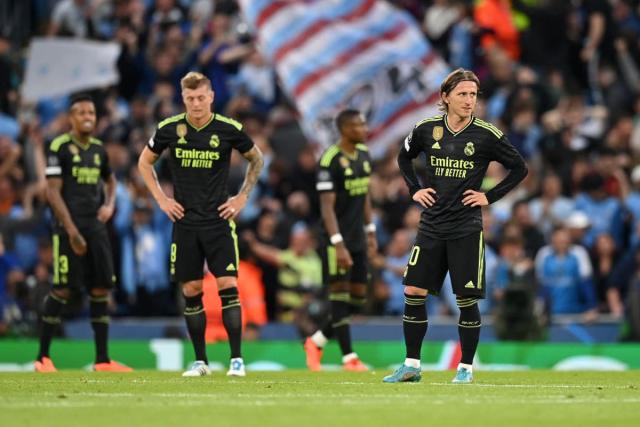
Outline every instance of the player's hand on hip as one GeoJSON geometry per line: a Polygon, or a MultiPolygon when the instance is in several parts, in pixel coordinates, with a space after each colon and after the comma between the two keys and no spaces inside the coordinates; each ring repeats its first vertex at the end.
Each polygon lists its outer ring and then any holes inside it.
{"type": "Polygon", "coordinates": [[[70,232],[69,235],[69,239],[71,247],[74,253],[79,256],[84,256],[87,251],[87,245],[85,240],[81,233],[77,230],[70,232]]]}
{"type": "Polygon", "coordinates": [[[243,193],[231,197],[224,203],[217,208],[219,212],[221,217],[227,220],[233,220],[238,216],[240,212],[245,206],[247,202],[247,196],[243,193]]]}
{"type": "Polygon", "coordinates": [[[463,197],[462,203],[466,206],[476,207],[481,206],[488,206],[489,204],[488,200],[485,193],[472,190],[467,190],[463,193],[464,199],[463,197]]]}
{"type": "Polygon", "coordinates": [[[166,198],[159,203],[161,210],[170,218],[172,222],[182,219],[184,216],[184,209],[182,205],[172,198],[166,198]]]}
{"type": "Polygon", "coordinates": [[[417,191],[413,196],[413,200],[417,202],[426,209],[434,205],[436,200],[436,193],[435,189],[431,188],[422,189],[417,191]]]}
{"type": "Polygon", "coordinates": [[[105,223],[111,218],[114,212],[114,206],[110,205],[102,205],[99,209],[97,213],[97,218],[100,222],[105,223]]]}
{"type": "Polygon", "coordinates": [[[349,252],[343,242],[336,245],[336,255],[338,267],[342,269],[349,269],[353,266],[353,261],[349,252]]]}

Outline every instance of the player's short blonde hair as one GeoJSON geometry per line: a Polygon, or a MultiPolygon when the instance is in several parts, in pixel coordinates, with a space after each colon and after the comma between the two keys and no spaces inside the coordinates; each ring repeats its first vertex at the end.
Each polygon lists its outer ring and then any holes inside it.
{"type": "Polygon", "coordinates": [[[181,90],[190,89],[196,89],[204,85],[211,89],[211,81],[204,74],[197,72],[191,71],[184,76],[181,80],[181,90]]]}
{"type": "Polygon", "coordinates": [[[438,106],[440,110],[445,112],[448,110],[448,106],[442,101],[442,96],[450,93],[460,82],[465,81],[470,81],[476,83],[479,92],[480,86],[480,82],[478,78],[473,71],[467,70],[462,68],[458,68],[450,73],[444,80],[441,85],[440,90],[440,101],[438,102],[438,106]]]}

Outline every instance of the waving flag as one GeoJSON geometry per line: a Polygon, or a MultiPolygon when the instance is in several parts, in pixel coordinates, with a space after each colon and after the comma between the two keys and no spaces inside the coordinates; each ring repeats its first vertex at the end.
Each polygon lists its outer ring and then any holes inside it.
{"type": "Polygon", "coordinates": [[[374,156],[381,156],[388,145],[406,136],[414,124],[421,119],[435,113],[440,83],[449,71],[446,65],[431,48],[411,16],[381,0],[239,0],[247,21],[257,32],[261,51],[274,65],[284,88],[302,114],[304,131],[310,139],[326,144],[334,142],[333,118],[342,108],[356,108],[366,114],[370,128],[369,146],[374,156]]]}
{"type": "Polygon", "coordinates": [[[120,54],[120,46],[116,43],[99,42],[79,39],[59,38],[34,38],[31,43],[26,68],[25,81],[21,91],[26,100],[34,101],[47,97],[51,97],[68,94],[75,91],[100,87],[106,87],[119,81],[119,76],[116,66],[116,62],[120,54]]]}

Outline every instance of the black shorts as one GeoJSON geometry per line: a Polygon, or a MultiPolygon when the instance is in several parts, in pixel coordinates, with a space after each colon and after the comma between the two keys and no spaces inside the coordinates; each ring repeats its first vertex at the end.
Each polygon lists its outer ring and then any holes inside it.
{"type": "Polygon", "coordinates": [[[230,276],[237,277],[239,257],[235,223],[231,221],[223,221],[215,225],[197,228],[188,228],[176,223],[173,227],[173,233],[170,251],[170,272],[172,280],[181,283],[196,280],[200,280],[204,277],[203,270],[205,259],[210,271],[216,277],[230,276]]]}
{"type": "Polygon", "coordinates": [[[485,268],[484,243],[482,230],[459,239],[445,240],[430,239],[419,234],[411,251],[403,283],[408,286],[414,286],[428,290],[430,294],[438,295],[441,291],[446,273],[450,272],[453,291],[457,296],[485,298],[485,268]]]}
{"type": "Polygon", "coordinates": [[[109,289],[113,287],[116,279],[114,274],[113,257],[109,238],[105,225],[86,231],[80,231],[87,244],[87,253],[83,256],[78,256],[72,250],[67,232],[61,231],[54,232],[52,236],[54,273],[53,278],[53,285],[54,289],[74,288],[80,290],[84,288],[89,289],[100,288],[109,289]]]}
{"type": "Polygon", "coordinates": [[[339,282],[356,283],[368,284],[368,261],[366,251],[350,252],[353,262],[351,269],[342,269],[338,266],[335,246],[329,245],[321,249],[321,254],[323,270],[323,283],[328,284],[339,282]]]}

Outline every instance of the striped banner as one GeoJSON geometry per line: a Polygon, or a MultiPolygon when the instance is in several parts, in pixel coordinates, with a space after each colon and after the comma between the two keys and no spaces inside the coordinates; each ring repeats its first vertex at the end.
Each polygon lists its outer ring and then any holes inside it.
{"type": "Polygon", "coordinates": [[[326,145],[334,141],[336,136],[333,126],[333,116],[343,108],[357,108],[366,114],[370,128],[369,146],[373,156],[378,157],[384,154],[388,145],[404,138],[416,122],[435,113],[440,84],[448,72],[448,67],[432,49],[411,16],[381,0],[239,0],[247,20],[257,33],[261,52],[274,64],[285,91],[295,102],[303,118],[302,126],[309,139],[326,145]]]}

